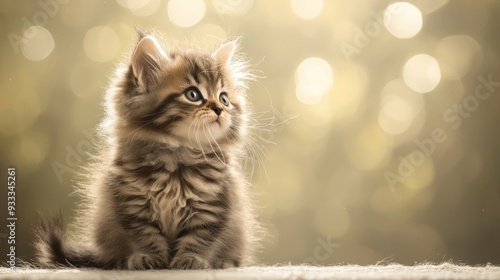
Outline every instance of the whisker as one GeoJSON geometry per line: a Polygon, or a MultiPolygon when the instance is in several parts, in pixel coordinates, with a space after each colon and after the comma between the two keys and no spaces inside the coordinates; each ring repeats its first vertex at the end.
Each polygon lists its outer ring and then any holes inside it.
{"type": "Polygon", "coordinates": [[[223,151],[221,150],[219,145],[215,142],[217,145],[221,154],[222,158],[222,160],[220,157],[216,151],[215,151],[214,147],[211,142],[207,134],[207,130],[208,131],[211,138],[215,141],[215,140],[211,134],[210,129],[208,126],[209,125],[206,120],[205,118],[203,121],[204,126],[203,129],[204,133],[213,152],[218,159],[221,163],[226,164],[223,151]]]}

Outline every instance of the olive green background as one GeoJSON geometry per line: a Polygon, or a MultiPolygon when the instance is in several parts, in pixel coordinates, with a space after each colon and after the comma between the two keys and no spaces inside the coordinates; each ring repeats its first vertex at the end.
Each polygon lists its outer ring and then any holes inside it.
{"type": "Polygon", "coordinates": [[[33,258],[32,241],[37,210],[43,212],[61,208],[67,221],[71,221],[78,198],[73,192],[75,173],[82,162],[86,162],[96,126],[103,115],[101,104],[103,93],[115,65],[135,43],[134,25],[155,29],[172,39],[193,41],[212,46],[229,37],[241,36],[241,48],[261,78],[250,84],[250,95],[261,129],[256,135],[266,152],[258,152],[253,169],[253,187],[260,215],[268,234],[259,259],[263,264],[315,262],[322,264],[348,263],[369,264],[392,261],[407,264],[426,261],[437,262],[452,260],[472,264],[500,263],[500,136],[499,132],[500,104],[499,87],[491,86],[491,95],[475,104],[471,98],[482,79],[500,80],[498,68],[500,44],[500,1],[449,1],[433,12],[431,0],[411,2],[423,12],[423,28],[414,38],[396,39],[376,19],[390,2],[351,0],[325,1],[320,16],[309,20],[298,17],[292,10],[290,1],[255,1],[246,13],[237,15],[227,13],[217,5],[231,6],[246,1],[206,0],[206,15],[194,26],[183,28],[172,23],[167,14],[167,1],[161,3],[157,11],[146,17],[138,16],[114,1],[88,0],[63,2],[44,25],[54,39],[54,49],[45,59],[38,61],[29,60],[9,38],[9,33],[21,36],[27,27],[23,18],[32,21],[35,14],[43,10],[38,1],[0,1],[0,144],[0,253],[0,261],[5,261],[7,251],[6,208],[7,166],[17,169],[16,206],[16,253],[19,258],[26,260],[33,258]],[[381,97],[387,84],[394,80],[395,87],[418,102],[420,110],[406,132],[396,135],[387,133],[380,125],[381,97]],[[329,64],[333,73],[333,84],[319,103],[310,105],[300,102],[296,96],[296,70],[300,63],[309,57],[319,57],[329,64]],[[423,52],[436,58],[443,74],[435,90],[421,95],[404,86],[403,68],[409,57],[423,52]],[[87,32],[98,25],[113,30],[113,36],[100,39],[104,62],[90,56],[94,42],[85,40],[87,32]],[[474,108],[453,121],[447,121],[443,115],[457,104],[474,108]],[[466,38],[471,45],[451,44],[445,38],[451,36],[466,38]],[[358,33],[368,25],[378,27],[363,41],[358,33]],[[418,142],[427,142],[429,155],[420,160],[418,142]],[[358,50],[348,58],[342,50],[347,43],[358,50]],[[385,178],[389,172],[402,178],[393,185],[385,178]],[[458,64],[461,68],[460,77],[452,77],[458,64]],[[418,165],[410,167],[411,154],[418,165]]]}

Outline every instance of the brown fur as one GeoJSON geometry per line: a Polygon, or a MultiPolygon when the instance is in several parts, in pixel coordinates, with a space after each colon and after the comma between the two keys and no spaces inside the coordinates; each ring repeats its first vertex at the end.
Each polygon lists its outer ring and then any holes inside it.
{"type": "Polygon", "coordinates": [[[140,34],[138,43],[130,61],[119,67],[105,100],[107,115],[101,126],[104,143],[89,174],[89,184],[83,190],[86,200],[77,225],[81,233],[75,237],[64,236],[59,216],[42,220],[36,244],[38,263],[44,267],[64,266],[95,267],[114,269],[195,269],[222,268],[247,265],[252,262],[252,252],[256,245],[257,228],[248,191],[248,186],[241,169],[248,119],[245,81],[251,78],[244,63],[234,54],[235,42],[229,42],[213,52],[203,52],[191,49],[172,48],[165,51],[151,35],[140,34]],[[202,99],[195,102],[187,97],[201,95],[202,99]]]}

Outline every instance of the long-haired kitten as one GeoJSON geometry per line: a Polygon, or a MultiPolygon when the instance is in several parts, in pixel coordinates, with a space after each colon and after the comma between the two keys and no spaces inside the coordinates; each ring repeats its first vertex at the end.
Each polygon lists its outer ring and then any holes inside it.
{"type": "Polygon", "coordinates": [[[35,242],[37,262],[43,267],[95,267],[107,269],[203,269],[237,267],[249,264],[252,259],[252,250],[255,246],[256,224],[249,200],[248,187],[241,169],[247,125],[246,81],[251,78],[246,65],[235,52],[237,46],[235,41],[227,42],[212,52],[205,52],[198,49],[170,47],[163,48],[154,36],[139,32],[139,40],[129,61],[120,67],[106,94],[106,116],[100,128],[106,140],[89,175],[90,181],[84,192],[86,203],[77,220],[78,235],[63,233],[61,215],[42,219],[35,242]]]}

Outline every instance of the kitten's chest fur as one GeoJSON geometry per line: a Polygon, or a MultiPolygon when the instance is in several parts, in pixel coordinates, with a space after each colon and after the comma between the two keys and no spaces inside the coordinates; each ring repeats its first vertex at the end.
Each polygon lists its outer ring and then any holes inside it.
{"type": "Polygon", "coordinates": [[[219,160],[220,156],[213,154],[202,154],[186,149],[166,149],[142,147],[142,154],[132,153],[122,157],[122,161],[118,165],[119,173],[128,183],[124,185],[122,191],[144,199],[143,203],[137,203],[129,205],[131,211],[135,211],[139,215],[156,223],[165,236],[170,239],[175,239],[179,232],[188,227],[201,226],[219,219],[224,219],[229,202],[228,198],[229,178],[228,166],[219,160]]]}

